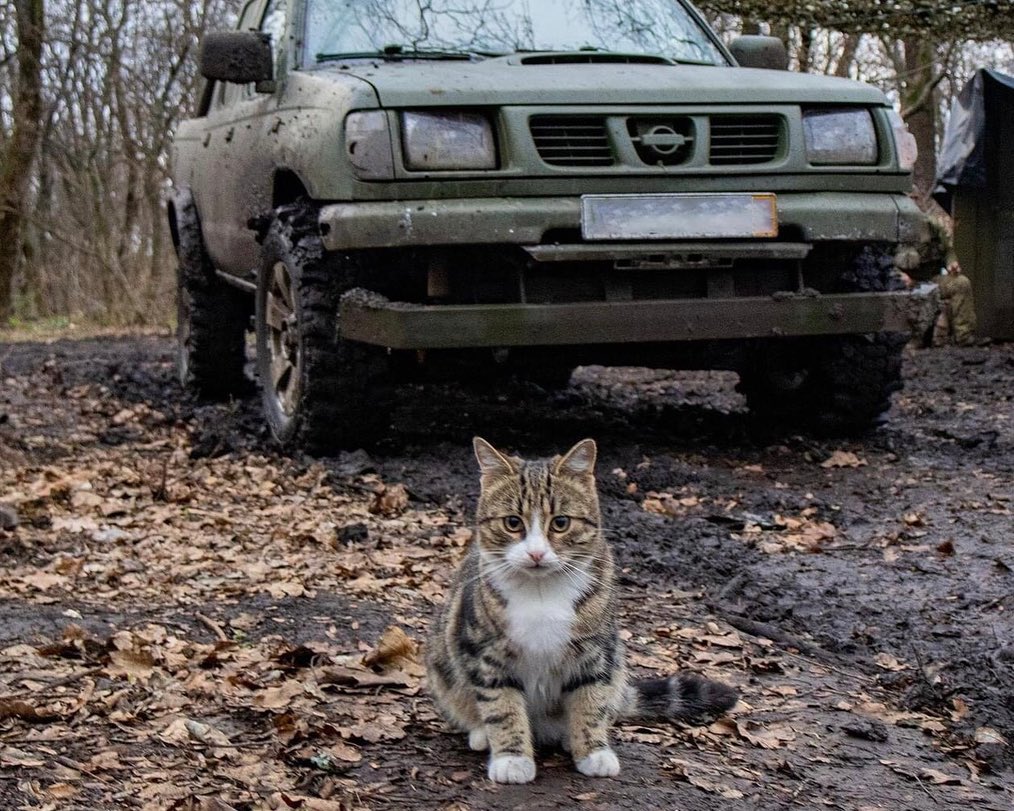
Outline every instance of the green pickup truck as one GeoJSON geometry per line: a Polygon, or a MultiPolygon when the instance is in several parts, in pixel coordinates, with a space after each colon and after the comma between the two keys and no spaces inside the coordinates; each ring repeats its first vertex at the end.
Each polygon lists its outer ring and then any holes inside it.
{"type": "Polygon", "coordinates": [[[726,47],[691,4],[682,0],[431,0],[251,0],[242,7],[236,31],[208,34],[200,55],[205,87],[197,113],[175,132],[168,219],[179,259],[179,369],[183,383],[205,396],[226,397],[241,388],[251,311],[265,418],[281,444],[318,449],[362,444],[386,430],[390,383],[407,374],[504,370],[549,384],[563,384],[576,364],[595,363],[737,371],[751,411],[805,428],[834,431],[863,430],[882,416],[901,380],[901,355],[910,324],[933,302],[903,286],[894,256],[927,239],[926,221],[908,195],[915,143],[881,91],[853,81],[787,72],[780,41],[746,36],[726,47]]]}

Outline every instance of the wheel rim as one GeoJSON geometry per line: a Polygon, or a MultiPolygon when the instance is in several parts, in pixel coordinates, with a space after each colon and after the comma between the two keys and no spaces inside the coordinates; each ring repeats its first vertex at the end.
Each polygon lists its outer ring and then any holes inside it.
{"type": "Polygon", "coordinates": [[[280,261],[274,264],[267,290],[265,304],[265,321],[268,332],[269,373],[270,379],[266,382],[270,387],[278,406],[286,416],[292,416],[298,404],[300,383],[301,353],[298,318],[294,302],[292,275],[284,263],[280,261]]]}

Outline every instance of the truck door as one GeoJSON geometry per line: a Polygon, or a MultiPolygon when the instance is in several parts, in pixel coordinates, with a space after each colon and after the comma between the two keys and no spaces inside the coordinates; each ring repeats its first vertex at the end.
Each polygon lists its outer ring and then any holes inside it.
{"type": "Polygon", "coordinates": [[[260,30],[270,35],[275,53],[276,79],[275,92],[258,92],[254,85],[222,85],[209,112],[207,131],[202,152],[206,163],[193,184],[203,191],[199,203],[208,251],[218,269],[249,281],[259,261],[259,247],[248,225],[250,218],[263,213],[270,207],[274,158],[269,149],[269,133],[284,83],[287,0],[254,0],[243,10],[238,30],[260,30]]]}

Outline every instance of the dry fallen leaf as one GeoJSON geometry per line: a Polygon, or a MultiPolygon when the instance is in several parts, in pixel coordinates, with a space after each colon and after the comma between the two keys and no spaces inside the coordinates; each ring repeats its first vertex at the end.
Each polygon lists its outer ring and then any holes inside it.
{"type": "Polygon", "coordinates": [[[744,797],[743,792],[731,786],[723,785],[719,780],[719,772],[709,770],[709,776],[705,777],[700,772],[703,768],[694,766],[685,761],[677,759],[670,759],[670,767],[675,776],[704,791],[721,796],[726,799],[740,799],[744,797]]]}
{"type": "Polygon", "coordinates": [[[300,695],[304,690],[303,683],[290,678],[277,687],[268,688],[258,693],[252,701],[255,706],[264,709],[281,709],[287,707],[295,697],[300,695]]]}
{"type": "Polygon", "coordinates": [[[88,764],[90,769],[94,771],[99,770],[113,771],[124,768],[119,759],[119,753],[115,750],[109,749],[92,756],[88,764]]]}
{"type": "Polygon", "coordinates": [[[139,651],[129,650],[115,650],[109,656],[110,664],[106,669],[111,677],[120,677],[125,676],[130,681],[146,681],[152,676],[154,668],[154,661],[150,653],[144,650],[139,651]]]}
{"type": "Polygon", "coordinates": [[[1007,746],[1007,741],[1005,737],[996,730],[990,727],[980,727],[975,730],[974,739],[978,744],[995,744],[1003,746],[1007,746]]]}
{"type": "Polygon", "coordinates": [[[866,466],[868,462],[851,451],[835,450],[828,459],[821,463],[821,467],[826,469],[839,468],[856,468],[866,466]]]}
{"type": "Polygon", "coordinates": [[[884,652],[874,655],[874,662],[883,669],[896,672],[908,669],[908,665],[899,661],[893,656],[884,652]]]}
{"type": "Polygon", "coordinates": [[[11,746],[2,746],[0,749],[0,767],[23,768],[37,768],[42,767],[46,763],[45,759],[40,758],[38,752],[30,752],[11,746]]]}
{"type": "Polygon", "coordinates": [[[740,726],[740,734],[743,739],[756,746],[766,749],[777,749],[796,739],[796,732],[787,724],[774,723],[770,724],[755,724],[749,723],[740,726]]]}
{"type": "Polygon", "coordinates": [[[329,745],[324,751],[335,760],[348,763],[357,763],[361,761],[363,757],[359,749],[346,743],[340,741],[336,743],[329,745]]]}
{"type": "Polygon", "coordinates": [[[741,722],[733,718],[726,716],[712,723],[708,728],[709,732],[716,735],[737,737],[761,748],[768,749],[774,749],[779,748],[796,739],[796,733],[789,724],[780,723],[761,724],[747,721],[741,722]]]}
{"type": "Polygon", "coordinates": [[[393,517],[400,515],[408,508],[409,498],[408,492],[405,485],[399,484],[385,486],[376,495],[369,508],[371,514],[393,517]]]}
{"type": "Polygon", "coordinates": [[[409,687],[415,682],[415,678],[402,671],[392,671],[382,674],[378,674],[366,669],[344,666],[322,667],[318,672],[318,682],[322,685],[333,685],[341,687],[363,687],[368,688],[385,686],[396,687],[409,687]]]}
{"type": "Polygon", "coordinates": [[[375,743],[385,740],[400,740],[406,737],[405,726],[395,717],[386,715],[369,722],[361,722],[340,730],[344,737],[349,737],[369,743],[375,743]]]}
{"type": "Polygon", "coordinates": [[[366,654],[363,659],[363,665],[385,672],[392,670],[399,670],[412,675],[421,677],[426,670],[419,661],[419,646],[400,627],[390,626],[383,633],[375,649],[366,654]]]}
{"type": "Polygon", "coordinates": [[[46,793],[50,796],[58,800],[65,800],[74,796],[79,792],[78,788],[68,783],[56,783],[51,785],[46,789],[46,793]]]}
{"type": "Polygon", "coordinates": [[[191,737],[199,742],[216,746],[229,746],[231,743],[230,739],[224,733],[212,726],[192,719],[187,719],[184,723],[187,730],[191,737]]]}
{"type": "Polygon", "coordinates": [[[649,492],[642,503],[642,509],[655,514],[673,517],[679,517],[685,515],[689,509],[700,505],[701,499],[695,496],[690,496],[678,498],[670,493],[663,493],[649,492]]]}
{"type": "Polygon", "coordinates": [[[0,699],[0,719],[15,718],[32,723],[47,723],[60,719],[62,715],[50,711],[42,710],[26,701],[15,699],[0,699]]]}
{"type": "Polygon", "coordinates": [[[923,778],[928,780],[932,783],[938,785],[945,785],[952,784],[957,785],[962,783],[961,778],[930,768],[922,768],[919,773],[923,778]]]}

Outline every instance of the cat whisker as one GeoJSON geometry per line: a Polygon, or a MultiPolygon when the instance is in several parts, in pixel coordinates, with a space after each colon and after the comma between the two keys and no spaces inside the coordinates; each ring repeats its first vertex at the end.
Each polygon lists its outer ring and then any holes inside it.
{"type": "Polygon", "coordinates": [[[472,577],[462,582],[462,586],[470,585],[489,577],[493,577],[499,574],[507,572],[513,569],[513,565],[508,561],[502,557],[498,559],[494,559],[492,565],[485,563],[480,567],[478,573],[472,577]]]}
{"type": "Polygon", "coordinates": [[[559,570],[562,575],[567,578],[569,582],[579,590],[584,591],[587,587],[597,585],[597,579],[593,577],[586,580],[587,574],[571,564],[568,561],[560,560],[561,566],[559,570]]]}
{"type": "Polygon", "coordinates": [[[570,560],[582,563],[595,562],[606,562],[609,557],[603,554],[591,553],[577,553],[569,556],[570,560]]]}
{"type": "Polygon", "coordinates": [[[597,575],[578,566],[571,561],[561,559],[561,572],[568,576],[568,577],[574,585],[583,586],[586,582],[588,586],[597,587],[602,583],[601,578],[597,575]]]}

